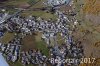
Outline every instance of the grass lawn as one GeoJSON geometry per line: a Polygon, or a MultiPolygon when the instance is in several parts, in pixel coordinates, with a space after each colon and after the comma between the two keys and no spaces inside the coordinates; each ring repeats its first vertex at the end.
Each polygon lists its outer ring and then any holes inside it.
{"type": "Polygon", "coordinates": [[[35,35],[29,35],[25,36],[22,40],[22,45],[23,43],[22,50],[23,51],[27,51],[31,49],[36,49],[36,46],[35,35]]]}
{"type": "Polygon", "coordinates": [[[51,18],[54,20],[56,20],[57,16],[53,14],[42,11],[24,11],[22,14],[22,15],[27,17],[27,16],[31,15],[43,18],[47,20],[51,18]]]}
{"type": "Polygon", "coordinates": [[[22,51],[28,51],[30,49],[38,49],[42,51],[44,55],[45,54],[47,57],[49,55],[49,51],[47,47],[46,48],[46,43],[42,40],[41,39],[41,33],[37,32],[36,31],[36,35],[28,35],[25,37],[24,38],[22,41],[23,45],[22,47],[22,51]]]}
{"type": "Polygon", "coordinates": [[[49,56],[49,50],[46,46],[46,43],[43,41],[39,41],[41,42],[36,42],[36,48],[40,50],[41,50],[44,55],[49,56]]]}
{"type": "MultiPolygon", "coordinates": [[[[9,63],[10,66],[23,66],[21,62],[19,61],[18,61],[14,63],[10,62],[9,63]]],[[[38,65],[28,64],[30,65],[26,65],[29,66],[36,66],[38,65]]]]}
{"type": "Polygon", "coordinates": [[[19,5],[25,3],[26,3],[30,0],[10,0],[3,2],[3,6],[4,5],[8,6],[6,5],[12,5],[17,7],[19,5]]]}
{"type": "Polygon", "coordinates": [[[59,45],[66,43],[65,42],[65,40],[60,34],[59,32],[57,35],[57,41],[59,45]]]}
{"type": "MultiPolygon", "coordinates": [[[[39,0],[40,1],[29,8],[30,10],[31,8],[31,10],[31,11],[27,11],[23,11],[22,15],[25,16],[33,15],[34,16],[41,17],[48,20],[50,18],[54,19],[55,21],[56,17],[54,14],[48,13],[45,12],[40,10],[36,11],[33,11],[32,10],[32,9],[36,8],[41,8],[46,6],[42,3],[46,1],[47,0],[39,0]]],[[[11,7],[20,7],[20,5],[21,5],[24,4],[22,5],[29,4],[31,3],[28,2],[32,0],[9,0],[5,2],[4,1],[3,5],[11,7]]],[[[11,13],[12,14],[16,12],[17,10],[9,8],[8,10],[7,8],[7,12],[11,13]]],[[[39,1],[37,0],[35,0],[37,1],[39,1]]],[[[31,4],[31,5],[32,5],[33,4],[31,4]]]]}
{"type": "Polygon", "coordinates": [[[57,16],[53,14],[49,13],[46,13],[46,12],[39,17],[43,18],[47,20],[51,18],[51,19],[56,20],[57,16]]]}
{"type": "MultiPolygon", "coordinates": [[[[45,12],[40,10],[35,11],[31,10],[35,8],[41,8],[46,6],[42,3],[46,1],[47,0],[38,0],[40,1],[38,2],[37,3],[32,5],[31,3],[32,6],[28,9],[30,10],[23,11],[21,14],[22,16],[26,16],[26,17],[30,15],[31,15],[43,18],[47,20],[51,18],[54,20],[56,20],[56,18],[57,16],[53,14],[45,12]]],[[[7,12],[9,12],[11,14],[16,13],[14,12],[19,11],[13,8],[18,8],[23,6],[26,5],[31,4],[28,2],[32,0],[9,0],[2,3],[4,4],[1,5],[6,6],[7,6],[7,12]],[[9,7],[8,8],[8,6],[9,6],[9,7]]],[[[35,0],[37,1],[39,1],[37,0],[35,0]]]]}
{"type": "Polygon", "coordinates": [[[38,32],[35,33],[38,35],[35,36],[36,42],[36,48],[42,51],[44,55],[45,54],[47,56],[49,56],[49,50],[46,46],[46,44],[42,39],[41,41],[41,37],[42,33],[38,32]]]}
{"type": "Polygon", "coordinates": [[[65,44],[65,40],[64,37],[61,36],[59,32],[57,35],[57,37],[56,41],[52,38],[50,38],[50,42],[51,40],[50,45],[53,46],[54,46],[57,40],[57,43],[59,46],[63,44],[65,44]]]}
{"type": "Polygon", "coordinates": [[[9,65],[12,66],[23,66],[21,62],[14,62],[16,63],[9,62],[9,65]]]}
{"type": "Polygon", "coordinates": [[[6,44],[14,38],[14,34],[16,33],[12,33],[6,32],[2,38],[0,39],[0,43],[1,42],[6,44]]]}
{"type": "Polygon", "coordinates": [[[42,3],[46,1],[47,0],[41,0],[33,6],[32,5],[31,9],[36,8],[41,8],[46,6],[42,3]]]}

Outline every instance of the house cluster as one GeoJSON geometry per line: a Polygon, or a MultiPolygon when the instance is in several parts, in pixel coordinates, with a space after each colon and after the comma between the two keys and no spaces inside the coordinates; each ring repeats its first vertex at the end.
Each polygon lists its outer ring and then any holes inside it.
{"type": "Polygon", "coordinates": [[[7,44],[4,44],[0,43],[0,50],[3,54],[8,62],[9,61],[10,61],[14,63],[18,61],[19,61],[25,66],[27,66],[29,64],[35,64],[33,65],[37,64],[41,65],[42,63],[44,66],[48,66],[46,64],[47,59],[48,60],[46,56],[39,50],[33,50],[25,51],[21,51],[22,48],[20,47],[22,46],[21,41],[22,38],[19,38],[17,37],[15,38],[7,44]]]}
{"type": "MultiPolygon", "coordinates": [[[[82,58],[84,54],[83,52],[83,48],[81,44],[80,45],[80,41],[79,43],[75,43],[73,39],[72,33],[74,32],[73,29],[75,29],[78,24],[77,20],[73,19],[74,20],[69,20],[69,19],[66,15],[59,11],[56,11],[56,14],[58,17],[57,21],[53,22],[52,19],[48,20],[48,21],[41,18],[40,17],[38,18],[31,16],[27,17],[27,18],[19,16],[13,17],[5,22],[4,22],[0,24],[0,28],[2,28],[2,30],[6,29],[8,31],[13,32],[20,33],[23,35],[19,37],[15,37],[14,40],[10,41],[9,44],[2,44],[1,42],[0,47],[0,48],[2,52],[2,54],[3,52],[5,56],[6,55],[8,61],[16,62],[20,57],[21,59],[21,61],[24,66],[26,66],[28,64],[37,64],[42,65],[40,64],[44,63],[44,66],[48,66],[46,64],[47,61],[51,61],[43,54],[42,54],[40,50],[30,50],[25,52],[25,51],[20,52],[21,48],[21,39],[27,35],[28,34],[33,35],[31,34],[35,31],[42,32],[42,36],[41,37],[47,44],[50,51],[50,53],[51,57],[50,58],[53,58],[55,59],[59,57],[60,59],[71,58],[82,58]],[[64,38],[65,44],[64,44],[60,46],[58,45],[57,40],[57,34],[60,33],[60,35],[64,38]],[[53,39],[54,41],[53,47],[51,44],[52,43],[50,39],[53,39]],[[72,24],[72,27],[70,27],[70,24],[72,24]]],[[[59,64],[54,63],[50,63],[54,66],[63,66],[63,63],[59,64]]],[[[78,63],[69,63],[69,65],[76,64],[76,65],[77,66],[77,64],[80,64],[78,63]]]]}
{"type": "Polygon", "coordinates": [[[72,65],[77,66],[80,64],[80,61],[70,62],[71,61],[67,61],[65,62],[61,60],[71,59],[72,58],[76,60],[76,59],[80,59],[84,57],[84,51],[82,46],[79,42],[76,46],[76,44],[72,44],[69,49],[68,46],[66,44],[60,45],[62,46],[55,45],[54,47],[50,48],[50,54],[51,52],[50,57],[51,55],[50,59],[53,60],[51,59],[57,60],[52,62],[51,61],[52,66],[65,66],[63,65],[67,63],[67,65],[72,66],[72,65]],[[57,62],[58,62],[58,63],[57,64],[57,62]]]}
{"type": "Polygon", "coordinates": [[[47,0],[46,4],[50,5],[51,6],[55,6],[65,4],[67,5],[71,0],[47,0]]]}
{"type": "Polygon", "coordinates": [[[20,40],[19,38],[17,38],[13,39],[13,40],[8,43],[10,44],[4,44],[0,43],[0,50],[4,55],[5,56],[6,56],[7,61],[11,61],[14,62],[18,60],[20,56],[20,51],[21,47],[20,40]]]}
{"type": "Polygon", "coordinates": [[[48,59],[47,58],[44,54],[41,54],[43,53],[39,50],[30,50],[26,52],[21,52],[21,61],[23,65],[32,64],[37,65],[35,64],[42,65],[43,63],[43,66],[48,66],[46,64],[48,59]]]}

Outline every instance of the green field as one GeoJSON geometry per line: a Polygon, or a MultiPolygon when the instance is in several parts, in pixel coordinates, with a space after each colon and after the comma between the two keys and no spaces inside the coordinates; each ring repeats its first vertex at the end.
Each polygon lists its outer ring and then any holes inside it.
{"type": "Polygon", "coordinates": [[[15,33],[12,33],[6,32],[2,38],[1,37],[0,42],[5,43],[3,44],[7,44],[9,41],[13,40],[14,36],[15,33]]]}
{"type": "Polygon", "coordinates": [[[36,32],[37,34],[35,37],[36,44],[35,44],[37,49],[41,50],[44,55],[49,56],[49,49],[47,47],[46,43],[41,39],[42,33],[38,32],[36,32]]]}
{"type": "MultiPolygon", "coordinates": [[[[21,62],[19,61],[15,63],[9,62],[10,66],[23,66],[21,62]]],[[[28,64],[30,65],[26,65],[29,66],[37,66],[39,65],[28,64]]]]}
{"type": "Polygon", "coordinates": [[[22,47],[22,51],[29,51],[27,50],[32,49],[35,50],[33,49],[38,49],[42,51],[42,53],[46,55],[47,56],[49,56],[49,51],[47,47],[46,48],[46,43],[42,40],[41,39],[41,33],[38,32],[36,35],[27,35],[27,36],[23,38],[22,42],[23,46],[22,47]]]}
{"type": "Polygon", "coordinates": [[[54,20],[56,20],[57,16],[53,14],[42,11],[25,11],[21,14],[24,16],[31,16],[29,15],[40,17],[45,19],[46,20],[50,19],[50,18],[54,20]]]}
{"type": "Polygon", "coordinates": [[[49,50],[46,46],[46,43],[43,41],[39,41],[41,42],[36,42],[36,48],[42,51],[42,53],[48,57],[49,55],[49,50]]]}
{"type": "Polygon", "coordinates": [[[38,8],[42,8],[46,6],[42,3],[47,0],[10,0],[3,2],[1,6],[5,6],[4,7],[6,6],[7,10],[6,8],[6,12],[11,13],[9,14],[13,14],[19,10],[15,9],[16,8],[20,8],[25,7],[26,4],[26,7],[30,5],[32,6],[27,10],[26,10],[19,14],[23,15],[21,16],[26,16],[26,17],[31,15],[43,18],[47,20],[51,18],[54,20],[56,20],[57,16],[53,14],[45,12],[46,11],[39,10],[35,11],[32,9],[38,8]],[[32,3],[33,2],[35,3],[32,3]]]}

